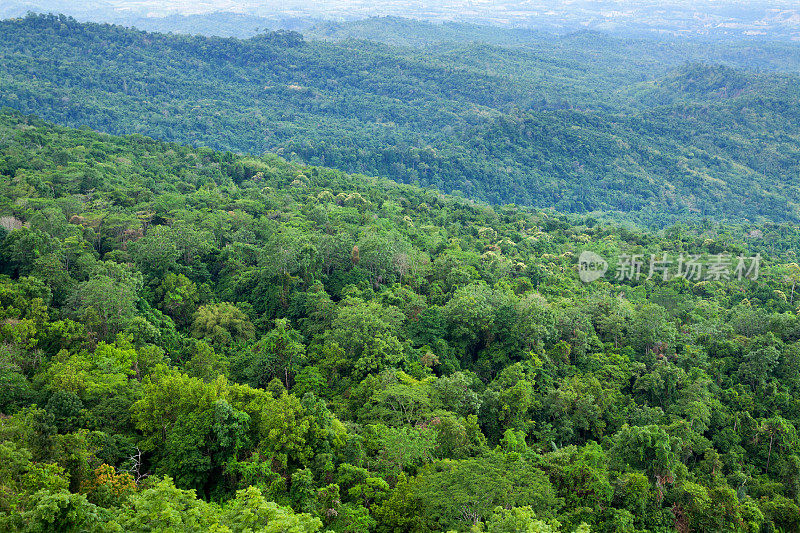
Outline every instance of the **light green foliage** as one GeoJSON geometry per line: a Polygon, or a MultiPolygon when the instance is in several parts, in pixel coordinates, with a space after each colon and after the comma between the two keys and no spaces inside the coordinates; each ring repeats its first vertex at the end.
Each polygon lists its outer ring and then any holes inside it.
{"type": "Polygon", "coordinates": [[[79,284],[76,288],[72,300],[75,311],[75,317],[84,323],[102,340],[112,339],[114,335],[122,330],[135,313],[135,305],[138,291],[141,286],[141,275],[128,273],[122,269],[113,267],[108,270],[114,273],[110,276],[100,271],[88,280],[79,284]]]}
{"type": "Polygon", "coordinates": [[[174,319],[178,325],[185,326],[190,323],[193,315],[197,309],[201,295],[196,284],[182,274],[175,274],[170,272],[163,275],[163,280],[155,291],[156,296],[159,300],[158,306],[163,311],[174,319]]]}
{"type": "Polygon", "coordinates": [[[160,225],[149,228],[146,235],[132,243],[127,250],[141,272],[149,279],[160,280],[164,278],[166,274],[176,269],[179,253],[172,228],[160,225]]]}
{"type": "Polygon", "coordinates": [[[433,460],[436,443],[436,430],[432,427],[423,428],[417,427],[411,428],[407,427],[393,428],[378,426],[378,438],[381,450],[379,458],[389,464],[389,469],[409,470],[429,463],[433,460]]]}
{"type": "Polygon", "coordinates": [[[398,486],[396,490],[376,512],[379,520],[396,528],[406,524],[418,524],[410,527],[413,531],[444,530],[450,528],[464,528],[490,518],[496,506],[514,507],[526,504],[536,513],[545,516],[560,503],[547,476],[541,471],[517,457],[496,453],[484,457],[459,461],[445,461],[431,465],[409,481],[398,486]]]}
{"type": "Polygon", "coordinates": [[[304,361],[305,347],[302,343],[300,333],[294,330],[286,319],[278,319],[273,329],[258,342],[234,357],[234,371],[238,378],[254,387],[266,387],[269,382],[276,378],[283,382],[287,390],[291,387],[290,382],[304,361]]]}
{"type": "Polygon", "coordinates": [[[218,375],[224,375],[227,367],[227,361],[210,346],[205,341],[197,340],[192,346],[193,354],[189,360],[185,362],[184,367],[189,375],[200,378],[207,382],[213,381],[218,375]]]}
{"type": "Polygon", "coordinates": [[[558,529],[541,520],[537,520],[535,514],[531,508],[527,506],[525,507],[516,507],[509,509],[497,507],[487,522],[487,533],[511,533],[515,532],[524,533],[558,533],[558,529]]]}
{"type": "Polygon", "coordinates": [[[354,299],[344,301],[332,323],[333,338],[345,352],[357,375],[365,376],[369,373],[376,373],[400,364],[404,355],[402,345],[397,337],[399,328],[405,317],[396,307],[384,307],[374,302],[365,302],[354,299]]]}
{"type": "Polygon", "coordinates": [[[260,533],[281,533],[285,532],[300,533],[313,533],[322,530],[322,523],[319,519],[303,513],[296,514],[289,508],[282,507],[265,499],[258,489],[251,487],[237,493],[236,497],[223,507],[221,518],[223,522],[234,533],[243,533],[247,532],[260,533]]]}
{"type": "Polygon", "coordinates": [[[72,493],[65,489],[51,491],[47,490],[41,490],[32,495],[25,510],[10,516],[0,516],[0,524],[6,530],[12,532],[19,532],[42,533],[52,531],[85,531],[89,533],[115,533],[124,531],[113,519],[108,510],[100,508],[88,502],[84,495],[72,493]]]}
{"type": "Polygon", "coordinates": [[[166,530],[185,532],[202,530],[217,531],[225,531],[219,524],[218,511],[215,506],[198,499],[193,490],[182,490],[175,487],[170,478],[166,478],[130,497],[117,520],[125,531],[153,531],[166,530]]]}
{"type": "Polygon", "coordinates": [[[258,489],[253,487],[240,491],[222,507],[199,500],[193,492],[175,488],[170,479],[167,478],[131,497],[118,520],[124,531],[140,532],[163,531],[189,532],[202,530],[220,533],[311,533],[320,531],[322,524],[320,520],[306,514],[296,514],[291,510],[266,500],[258,489]]]}
{"type": "Polygon", "coordinates": [[[253,327],[249,320],[243,312],[231,303],[224,302],[217,304],[211,304],[200,307],[194,316],[191,330],[193,337],[206,340],[212,346],[216,348],[225,348],[236,342],[249,340],[253,335],[253,327]]]}
{"type": "Polygon", "coordinates": [[[626,425],[614,436],[614,444],[610,452],[613,460],[617,462],[617,467],[623,470],[628,466],[644,472],[659,481],[659,485],[664,482],[670,483],[674,480],[675,472],[677,445],[676,439],[670,437],[665,430],[657,426],[635,427],[630,427],[626,425]]]}
{"type": "Polygon", "coordinates": [[[179,486],[195,488],[200,488],[205,484],[212,469],[224,460],[221,456],[215,456],[215,452],[227,454],[237,445],[240,438],[235,435],[236,429],[221,426],[219,417],[234,418],[236,424],[246,423],[246,418],[231,412],[224,404],[216,403],[224,398],[226,383],[222,377],[210,383],[175,372],[166,372],[145,380],[143,384],[143,397],[131,407],[136,426],[144,435],[143,448],[156,454],[159,458],[160,470],[175,479],[179,486]],[[220,440],[214,429],[225,432],[220,440]]]}
{"type": "Polygon", "coordinates": [[[65,475],[64,469],[52,463],[37,463],[31,462],[32,455],[27,448],[17,446],[13,441],[0,442],[0,484],[3,496],[0,500],[0,513],[14,513],[29,508],[31,499],[41,490],[56,492],[68,490],[69,482],[65,475]]]}

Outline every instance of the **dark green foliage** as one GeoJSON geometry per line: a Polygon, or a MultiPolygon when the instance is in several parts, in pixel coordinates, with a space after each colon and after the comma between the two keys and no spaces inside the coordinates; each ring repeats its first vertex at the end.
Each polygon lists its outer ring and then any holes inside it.
{"type": "MultiPolygon", "coordinates": [[[[501,204],[513,203],[576,213],[605,212],[646,224],[665,225],[679,220],[798,221],[798,185],[796,75],[745,71],[705,62],[723,61],[741,67],[773,70],[796,64],[796,50],[616,39],[589,32],[559,38],[539,36],[490,46],[462,38],[420,50],[349,39],[338,42],[305,41],[297,34],[265,33],[247,40],[167,34],[150,34],[115,26],[79,23],[68,17],[35,15],[0,22],[0,104],[76,127],[86,125],[110,133],[138,133],[166,140],[250,153],[277,152],[290,160],[381,176],[501,204]]],[[[86,146],[89,161],[57,149],[47,155],[61,168],[29,184],[45,195],[78,194],[96,187],[113,156],[86,146]]],[[[174,268],[180,242],[158,247],[158,241],[173,231],[156,229],[128,252],[134,261],[150,258],[141,267],[146,279],[174,268]]],[[[232,163],[220,154],[217,166],[190,177],[194,187],[223,179],[238,184],[253,177],[272,178],[266,168],[249,158],[232,163]]],[[[154,193],[147,183],[125,185],[113,197],[114,205],[129,207],[154,193]]],[[[12,153],[0,167],[5,175],[14,175],[27,162],[12,153]]],[[[52,246],[36,235],[28,235],[23,254],[52,246]]],[[[387,268],[376,254],[365,258],[365,268],[376,275],[387,268]]],[[[302,270],[302,241],[288,258],[302,270]]],[[[324,208],[312,207],[314,221],[330,217],[324,208]]],[[[365,206],[352,197],[350,218],[365,206]]],[[[110,212],[106,224],[118,225],[125,222],[110,212]]],[[[192,174],[192,163],[185,163],[176,174],[192,174]]],[[[363,235],[366,246],[386,236],[363,235]]],[[[166,174],[150,171],[147,178],[159,181],[166,174]]],[[[163,207],[175,197],[159,199],[163,207]]]]}

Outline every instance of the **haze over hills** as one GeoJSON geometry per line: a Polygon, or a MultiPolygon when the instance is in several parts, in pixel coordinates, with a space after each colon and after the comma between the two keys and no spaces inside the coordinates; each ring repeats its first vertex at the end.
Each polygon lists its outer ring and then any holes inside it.
{"type": "MultiPolygon", "coordinates": [[[[794,74],[757,72],[701,63],[686,65],[685,60],[717,59],[741,67],[794,69],[792,61],[775,60],[772,44],[712,48],[662,41],[642,43],[586,32],[548,40],[538,36],[513,48],[475,43],[445,42],[423,49],[390,46],[366,41],[306,41],[297,33],[270,33],[248,40],[149,34],[118,27],[82,23],[63,17],[34,17],[0,22],[0,104],[73,126],[87,125],[110,133],[140,133],[164,139],[257,154],[271,150],[292,159],[429,186],[492,202],[524,204],[570,212],[605,212],[646,223],[664,224],[685,218],[713,216],[723,220],[796,220],[798,216],[798,85],[794,74]]],[[[790,45],[778,45],[788,58],[796,58],[797,50],[790,45]]]]}
{"type": "Polygon", "coordinates": [[[151,30],[187,30],[193,25],[197,33],[220,32],[247,38],[255,28],[263,28],[265,20],[270,25],[315,20],[353,21],[381,15],[399,16],[437,22],[464,22],[523,28],[532,28],[561,33],[587,29],[631,35],[695,36],[730,39],[771,39],[800,40],[800,11],[792,0],[746,2],[737,0],[721,2],[712,0],[659,2],[644,0],[620,0],[536,1],[506,0],[495,2],[420,0],[405,2],[390,0],[325,0],[318,2],[259,0],[210,0],[202,2],[179,0],[92,0],[85,2],[65,0],[11,0],[0,7],[0,17],[23,16],[27,11],[65,13],[86,20],[121,23],[151,30]],[[255,19],[240,18],[240,29],[224,23],[219,28],[219,13],[234,13],[255,19]]]}

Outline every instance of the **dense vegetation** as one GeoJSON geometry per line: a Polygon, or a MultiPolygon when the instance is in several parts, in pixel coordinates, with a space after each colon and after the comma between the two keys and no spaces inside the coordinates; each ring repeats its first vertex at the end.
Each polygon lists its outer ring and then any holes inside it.
{"type": "Polygon", "coordinates": [[[283,161],[157,142],[138,135],[122,137],[59,127],[7,111],[0,116],[0,341],[0,529],[7,531],[314,531],[359,532],[492,531],[796,531],[800,526],[800,327],[796,286],[800,278],[795,249],[800,234],[794,225],[720,226],[707,222],[647,233],[508,206],[495,208],[412,186],[283,161]],[[611,258],[621,254],[761,254],[765,261],[758,279],[692,282],[687,279],[579,282],[576,260],[585,248],[611,258]]]}
{"type": "MultiPolygon", "coordinates": [[[[448,26],[437,29],[439,42],[425,49],[392,47],[368,41],[308,42],[293,32],[266,33],[248,40],[151,34],[109,25],[81,24],[67,17],[33,16],[0,22],[0,103],[70,126],[86,125],[110,133],[139,133],[166,140],[249,153],[277,152],[290,160],[387,177],[496,203],[514,203],[577,213],[605,212],[646,224],[666,225],[674,221],[711,216],[720,221],[798,221],[798,86],[796,74],[771,72],[780,68],[797,71],[797,48],[791,45],[707,46],[662,42],[617,40],[600,34],[582,33],[558,38],[525,32],[512,47],[447,41],[448,26]],[[740,67],[766,70],[762,73],[703,63],[680,64],[684,59],[721,61],[740,67]]],[[[414,42],[426,29],[409,23],[409,41],[414,42]]]]}

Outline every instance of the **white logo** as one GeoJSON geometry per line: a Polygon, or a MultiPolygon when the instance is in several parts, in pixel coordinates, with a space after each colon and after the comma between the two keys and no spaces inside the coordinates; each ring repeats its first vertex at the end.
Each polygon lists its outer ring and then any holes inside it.
{"type": "Polygon", "coordinates": [[[582,252],[579,257],[579,276],[582,282],[587,283],[597,280],[604,276],[608,269],[608,262],[596,253],[587,250],[582,252]]]}
{"type": "MultiPolygon", "coordinates": [[[[643,254],[622,254],[617,257],[615,281],[637,281],[641,279],[651,280],[655,277],[668,281],[674,278],[683,278],[694,282],[707,281],[727,281],[747,279],[754,281],[758,279],[762,258],[759,253],[749,258],[742,255],[735,257],[727,252],[709,256],[679,254],[674,261],[668,253],[664,252],[660,254],[650,254],[649,267],[646,258],[643,254]]],[[[581,281],[585,283],[596,281],[605,275],[610,265],[603,257],[591,251],[585,250],[579,255],[579,276],[581,281]]]]}

